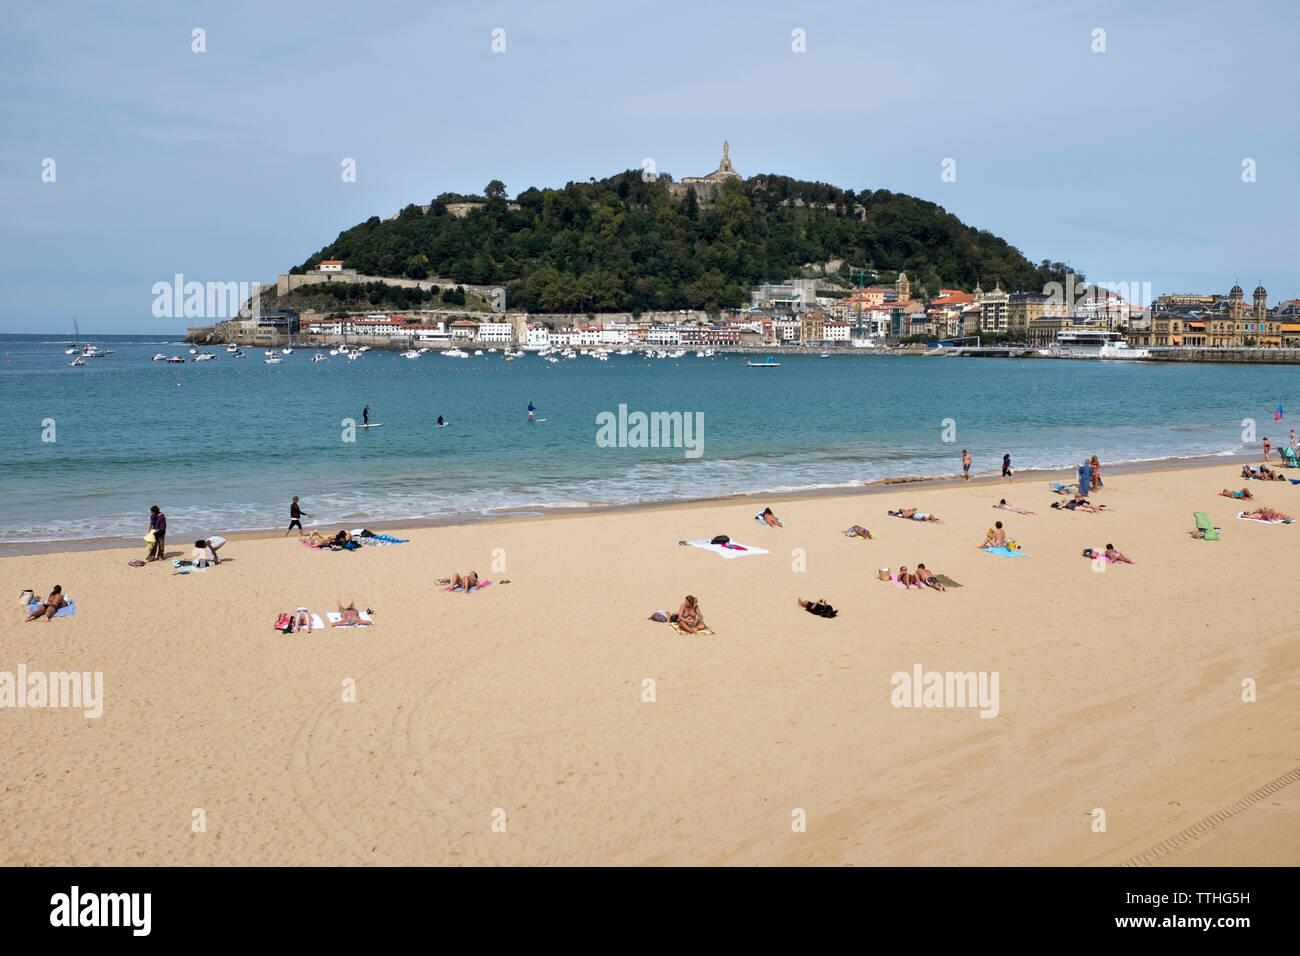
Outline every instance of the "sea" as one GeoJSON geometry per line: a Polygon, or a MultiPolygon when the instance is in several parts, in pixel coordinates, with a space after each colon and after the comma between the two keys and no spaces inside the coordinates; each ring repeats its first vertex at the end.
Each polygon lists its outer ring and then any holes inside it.
{"type": "Polygon", "coordinates": [[[997,471],[1006,452],[1015,470],[1070,467],[1094,453],[1108,466],[1245,453],[1266,436],[1282,445],[1294,423],[1298,374],[1294,366],[922,357],[884,354],[818,355],[772,353],[779,368],[751,368],[764,354],[668,358],[613,355],[606,362],[583,356],[552,363],[531,353],[507,362],[500,350],[458,359],[431,352],[412,360],[384,350],[312,363],[320,349],[296,349],[279,364],[265,364],[263,349],[246,348],[243,359],[212,346],[216,360],[194,364],[190,347],[163,336],[103,336],[94,343],[115,353],[71,368],[67,336],[0,335],[0,552],[22,551],[34,544],[139,538],[146,532],[151,504],[165,511],[173,538],[286,527],[291,496],[299,495],[309,528],[354,527],[367,522],[460,520],[540,514],[560,509],[855,487],[893,477],[957,475],[963,447],[974,456],[974,472],[997,471]],[[702,427],[697,455],[686,447],[636,447],[637,437],[601,423],[635,421],[635,413],[680,412],[702,427]],[[378,428],[350,429],[367,404],[378,428]],[[182,356],[186,365],[151,360],[156,353],[182,356]]]}

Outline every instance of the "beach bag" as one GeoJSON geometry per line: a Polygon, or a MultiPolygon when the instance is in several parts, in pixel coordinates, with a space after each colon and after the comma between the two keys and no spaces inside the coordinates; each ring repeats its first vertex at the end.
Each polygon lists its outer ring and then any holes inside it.
{"type": "Polygon", "coordinates": [[[889,581],[891,577],[890,569],[886,568],[881,568],[878,572],[878,577],[880,581],[889,581]]]}
{"type": "Polygon", "coordinates": [[[1008,550],[1013,551],[1020,550],[1020,547],[1016,541],[1008,539],[1005,546],[1008,550]]]}
{"type": "Polygon", "coordinates": [[[658,610],[650,616],[650,620],[658,622],[668,622],[668,614],[662,610],[658,610]]]}
{"type": "Polygon", "coordinates": [[[34,591],[31,589],[24,589],[20,594],[20,605],[27,607],[34,601],[34,591]]]}
{"type": "Polygon", "coordinates": [[[717,545],[725,545],[729,544],[731,539],[724,534],[720,534],[711,539],[710,544],[717,545]]]}
{"type": "Polygon", "coordinates": [[[275,629],[288,633],[292,630],[293,616],[287,612],[282,612],[278,617],[274,625],[275,629]]]}

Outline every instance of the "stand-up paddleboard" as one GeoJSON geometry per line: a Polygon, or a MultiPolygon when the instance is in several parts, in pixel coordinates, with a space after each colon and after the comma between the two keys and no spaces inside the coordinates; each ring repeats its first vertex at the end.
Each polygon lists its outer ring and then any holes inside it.
{"type": "Polygon", "coordinates": [[[365,428],[382,427],[384,423],[372,423],[368,424],[362,424],[355,426],[361,428],[365,428]]]}

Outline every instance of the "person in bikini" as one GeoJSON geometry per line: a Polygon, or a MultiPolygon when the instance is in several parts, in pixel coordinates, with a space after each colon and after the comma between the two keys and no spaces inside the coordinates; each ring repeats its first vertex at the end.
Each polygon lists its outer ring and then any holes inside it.
{"type": "Polygon", "coordinates": [[[459,573],[454,573],[451,583],[453,590],[461,590],[468,592],[475,590],[479,587],[479,578],[476,572],[472,570],[462,577],[459,573]]]}
{"type": "Polygon", "coordinates": [[[687,594],[681,606],[676,614],[670,616],[669,621],[677,624],[680,629],[688,633],[696,633],[706,629],[701,610],[695,596],[687,594]]]}
{"type": "Polygon", "coordinates": [[[1111,543],[1107,543],[1105,547],[1104,556],[1112,563],[1125,563],[1134,564],[1135,562],[1123,554],[1117,551],[1111,543]]]}
{"type": "Polygon", "coordinates": [[[769,506],[755,517],[770,527],[785,527],[775,515],[769,506]]]}
{"type": "Polygon", "coordinates": [[[997,505],[993,506],[995,509],[1002,510],[1024,515],[1033,515],[1036,513],[1019,507],[1009,505],[1004,497],[997,505]]]}
{"type": "Polygon", "coordinates": [[[1005,547],[1006,543],[1006,534],[1001,521],[995,522],[995,528],[988,531],[984,540],[978,547],[981,549],[1005,547]]]}
{"type": "Polygon", "coordinates": [[[936,515],[929,513],[919,512],[917,508],[914,507],[910,508],[900,508],[892,513],[897,516],[914,520],[923,521],[938,522],[939,520],[936,515]]]}
{"type": "Polygon", "coordinates": [[[27,622],[43,617],[48,621],[52,619],[58,611],[68,603],[62,591],[61,585],[56,584],[48,597],[43,602],[39,602],[36,610],[31,612],[26,619],[27,622]]]}
{"type": "Polygon", "coordinates": [[[1243,516],[1249,518],[1256,518],[1268,521],[1290,521],[1291,517],[1266,506],[1260,506],[1252,511],[1243,512],[1243,516]]]}
{"type": "Polygon", "coordinates": [[[1243,488],[1239,491],[1234,492],[1226,488],[1219,493],[1223,496],[1238,499],[1253,499],[1253,495],[1247,488],[1243,488]]]}

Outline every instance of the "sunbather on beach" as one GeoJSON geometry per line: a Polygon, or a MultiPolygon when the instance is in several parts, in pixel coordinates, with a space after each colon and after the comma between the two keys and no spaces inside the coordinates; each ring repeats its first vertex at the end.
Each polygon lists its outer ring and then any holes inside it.
{"type": "Polygon", "coordinates": [[[1225,487],[1219,494],[1223,496],[1238,499],[1253,499],[1253,495],[1248,489],[1243,488],[1239,491],[1231,491],[1225,487]]]}
{"type": "Polygon", "coordinates": [[[38,604],[37,609],[29,614],[25,621],[29,622],[42,617],[48,621],[52,619],[59,609],[66,606],[67,602],[63,594],[61,586],[56,584],[53,588],[48,598],[38,604]]]}
{"type": "Polygon", "coordinates": [[[473,591],[479,587],[479,578],[476,572],[472,570],[462,577],[459,573],[454,573],[451,581],[451,585],[453,589],[463,590],[467,592],[473,591]]]}
{"type": "Polygon", "coordinates": [[[817,601],[806,601],[801,598],[797,598],[798,605],[810,613],[819,616],[830,618],[836,617],[838,612],[822,598],[817,599],[817,601]]]}
{"type": "Polygon", "coordinates": [[[761,521],[770,527],[784,527],[781,521],[775,516],[770,507],[756,515],[757,520],[761,521]]]}
{"type": "Polygon", "coordinates": [[[1288,521],[1292,520],[1289,516],[1275,510],[1266,506],[1261,506],[1251,511],[1243,512],[1243,516],[1249,518],[1255,518],[1268,521],[1288,521]]]}
{"type": "Polygon", "coordinates": [[[937,515],[930,513],[919,512],[917,508],[913,507],[911,508],[900,508],[891,514],[912,520],[938,522],[937,515]]]}
{"type": "Polygon", "coordinates": [[[679,611],[669,617],[670,622],[676,623],[683,632],[694,633],[707,629],[696,597],[688,594],[684,599],[679,611]]]}
{"type": "Polygon", "coordinates": [[[341,619],[337,622],[332,622],[332,626],[372,626],[373,622],[361,618],[360,613],[356,608],[354,600],[345,608],[340,599],[338,602],[338,611],[341,619]]]}
{"type": "Polygon", "coordinates": [[[916,570],[915,575],[916,580],[921,586],[936,589],[942,591],[947,591],[946,587],[938,581],[934,573],[928,570],[923,563],[919,563],[916,570]]]}
{"type": "Polygon", "coordinates": [[[310,632],[312,628],[311,615],[305,607],[299,607],[295,613],[292,625],[293,631],[306,632],[310,632]]]}
{"type": "Polygon", "coordinates": [[[1024,515],[1033,515],[1036,513],[1019,507],[1009,505],[1004,497],[997,505],[993,506],[995,509],[1008,511],[1024,515]]]}
{"type": "Polygon", "coordinates": [[[978,547],[982,549],[990,548],[1005,547],[1006,543],[1006,534],[1001,521],[996,521],[994,529],[989,529],[984,540],[978,547]]]}
{"type": "Polygon", "coordinates": [[[850,537],[858,536],[867,539],[873,539],[874,537],[868,529],[858,525],[853,525],[843,533],[850,537]]]}
{"type": "Polygon", "coordinates": [[[1112,543],[1107,543],[1104,552],[1104,556],[1112,563],[1125,563],[1134,564],[1134,561],[1118,551],[1114,547],[1112,543]]]}

